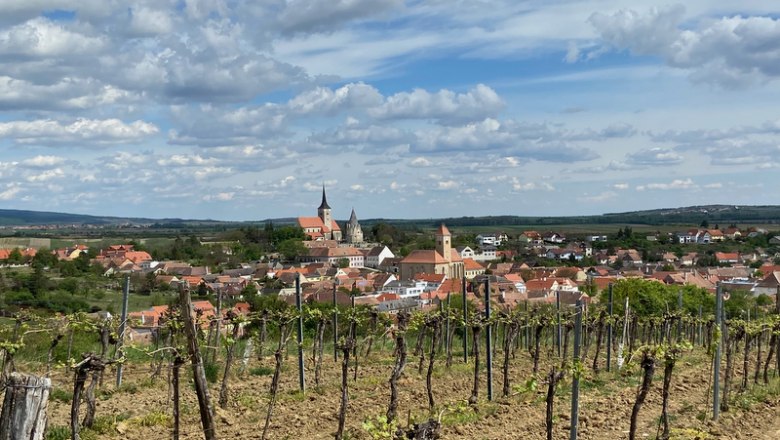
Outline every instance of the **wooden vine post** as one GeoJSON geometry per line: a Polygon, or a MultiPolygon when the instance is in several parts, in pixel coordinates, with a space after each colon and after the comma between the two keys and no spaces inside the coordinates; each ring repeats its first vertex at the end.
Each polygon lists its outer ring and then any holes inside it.
{"type": "Polygon", "coordinates": [[[208,386],[205,374],[202,357],[199,348],[197,338],[196,322],[193,318],[193,309],[189,290],[183,287],[180,291],[180,301],[182,309],[182,317],[184,324],[184,330],[187,340],[188,353],[192,366],[196,392],[198,399],[200,415],[203,429],[206,440],[217,440],[216,432],[209,395],[208,386]]]}
{"type": "Polygon", "coordinates": [[[51,379],[18,373],[10,373],[6,387],[5,397],[0,415],[0,440],[43,440],[47,421],[47,413],[48,399],[51,387],[51,379]]]}

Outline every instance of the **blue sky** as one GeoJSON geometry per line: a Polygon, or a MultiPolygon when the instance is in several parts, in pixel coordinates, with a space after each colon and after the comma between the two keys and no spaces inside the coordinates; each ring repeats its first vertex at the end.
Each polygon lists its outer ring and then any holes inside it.
{"type": "Polygon", "coordinates": [[[577,215],[702,204],[780,204],[780,113],[780,20],[772,2],[747,0],[736,6],[704,0],[690,0],[680,4],[650,1],[598,0],[523,1],[395,0],[156,0],[127,2],[120,0],[7,0],[0,18],[0,207],[106,215],[251,220],[313,214],[323,182],[336,218],[347,219],[353,206],[359,217],[422,218],[471,215],[577,215]]]}

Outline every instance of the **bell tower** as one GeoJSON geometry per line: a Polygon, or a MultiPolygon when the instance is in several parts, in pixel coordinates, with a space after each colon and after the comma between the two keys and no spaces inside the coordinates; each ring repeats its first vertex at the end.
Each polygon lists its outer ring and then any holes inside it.
{"type": "Polygon", "coordinates": [[[325,188],[323,183],[322,196],[322,200],[317,212],[324,225],[330,230],[332,230],[332,222],[331,209],[327,202],[325,188]]]}

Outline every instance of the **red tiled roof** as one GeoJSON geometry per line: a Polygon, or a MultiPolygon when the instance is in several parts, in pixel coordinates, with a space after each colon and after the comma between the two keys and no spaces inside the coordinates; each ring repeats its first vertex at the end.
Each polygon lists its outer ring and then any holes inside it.
{"type": "Polygon", "coordinates": [[[441,283],[445,280],[446,276],[445,274],[436,274],[418,273],[413,276],[413,279],[419,281],[425,281],[431,283],[441,283]]]}
{"type": "Polygon", "coordinates": [[[479,270],[486,269],[482,265],[471,258],[467,258],[463,259],[464,264],[464,268],[466,271],[473,270],[479,270]]]}

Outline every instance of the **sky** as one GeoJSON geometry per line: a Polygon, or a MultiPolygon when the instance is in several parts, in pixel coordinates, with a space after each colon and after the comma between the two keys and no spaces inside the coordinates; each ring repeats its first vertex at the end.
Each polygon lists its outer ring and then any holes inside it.
{"type": "Polygon", "coordinates": [[[315,215],[324,184],[335,219],[347,219],[353,207],[359,218],[427,218],[492,215],[583,215],[707,204],[780,205],[780,10],[774,2],[687,0],[681,4],[638,0],[138,0],[2,0],[0,19],[0,208],[136,217],[246,220],[315,215]]]}

